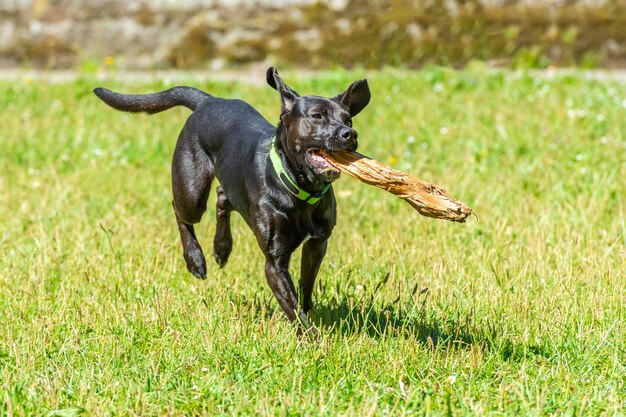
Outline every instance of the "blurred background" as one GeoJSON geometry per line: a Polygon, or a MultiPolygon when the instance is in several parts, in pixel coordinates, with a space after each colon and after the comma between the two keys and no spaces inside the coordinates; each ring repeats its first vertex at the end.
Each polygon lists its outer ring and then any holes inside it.
{"type": "Polygon", "coordinates": [[[620,68],[626,66],[626,0],[276,0],[156,0],[134,1],[112,0],[0,0],[0,68],[63,69],[97,70],[102,68],[121,69],[206,69],[219,70],[269,62],[284,66],[315,69],[332,67],[359,68],[378,68],[386,66],[417,68],[431,64],[461,67],[474,60],[484,61],[495,66],[522,68],[544,68],[550,66],[575,66],[589,68],[620,68]]]}

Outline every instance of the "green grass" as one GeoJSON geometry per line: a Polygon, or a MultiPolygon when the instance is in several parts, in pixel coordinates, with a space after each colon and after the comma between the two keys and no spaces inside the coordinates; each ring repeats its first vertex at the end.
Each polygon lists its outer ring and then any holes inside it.
{"type": "MultiPolygon", "coordinates": [[[[447,188],[451,194],[471,206],[479,218],[462,225],[424,218],[394,196],[344,177],[335,184],[339,219],[316,285],[314,319],[323,334],[319,342],[301,340],[279,310],[262,274],[263,259],[252,234],[238,216],[233,216],[234,252],[223,271],[209,259],[209,279],[199,282],[186,271],[171,205],[169,164],[175,141],[189,111],[180,108],[154,116],[124,114],[109,109],[90,93],[98,85],[129,92],[147,92],[170,87],[169,83],[128,84],[86,78],[65,84],[21,81],[0,84],[0,415],[353,415],[625,415],[626,399],[626,86],[609,81],[586,81],[582,73],[549,79],[480,71],[454,72],[437,68],[415,73],[391,70],[368,74],[373,96],[371,104],[355,120],[362,152],[447,188]]],[[[188,81],[218,96],[244,98],[273,122],[278,118],[279,95],[265,85],[188,81]]],[[[331,72],[308,77],[286,72],[283,78],[302,94],[334,95],[363,73],[331,72]]],[[[206,252],[211,253],[215,194],[211,194],[210,209],[197,230],[206,252]]],[[[299,275],[299,254],[291,261],[294,280],[299,275]]]]}

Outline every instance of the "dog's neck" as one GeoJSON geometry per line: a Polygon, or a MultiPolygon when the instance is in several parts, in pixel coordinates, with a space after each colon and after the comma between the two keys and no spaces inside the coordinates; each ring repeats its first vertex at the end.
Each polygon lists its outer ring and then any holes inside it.
{"type": "Polygon", "coordinates": [[[276,148],[280,157],[282,158],[284,168],[297,184],[302,189],[312,194],[317,194],[321,192],[327,184],[325,182],[307,177],[305,169],[301,160],[296,155],[294,150],[291,150],[288,144],[287,130],[284,127],[282,122],[280,122],[276,131],[276,148]]]}

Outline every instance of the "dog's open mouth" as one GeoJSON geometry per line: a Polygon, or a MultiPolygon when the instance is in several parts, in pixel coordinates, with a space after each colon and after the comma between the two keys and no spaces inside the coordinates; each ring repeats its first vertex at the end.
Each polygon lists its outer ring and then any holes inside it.
{"type": "Polygon", "coordinates": [[[315,172],[316,174],[329,177],[338,177],[340,173],[339,169],[326,160],[321,154],[318,149],[311,149],[306,152],[306,159],[308,163],[315,172]]]}

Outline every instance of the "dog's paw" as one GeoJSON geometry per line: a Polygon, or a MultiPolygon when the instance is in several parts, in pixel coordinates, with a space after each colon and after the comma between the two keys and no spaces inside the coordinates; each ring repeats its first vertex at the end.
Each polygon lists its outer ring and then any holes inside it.
{"type": "Polygon", "coordinates": [[[299,326],[297,332],[298,337],[311,341],[316,343],[321,341],[321,334],[318,328],[313,325],[307,325],[308,327],[299,326]]]}
{"type": "Polygon", "coordinates": [[[196,251],[190,251],[191,253],[185,252],[185,258],[186,264],[188,271],[192,273],[196,278],[201,279],[206,279],[207,274],[207,270],[206,261],[204,255],[201,250],[196,251]]]}
{"type": "Polygon", "coordinates": [[[226,253],[217,251],[214,251],[213,254],[216,262],[220,268],[223,268],[226,264],[228,260],[230,253],[226,253]]]}
{"type": "Polygon", "coordinates": [[[220,268],[223,268],[226,264],[228,260],[230,254],[232,250],[232,239],[231,241],[221,242],[220,243],[214,242],[213,255],[216,262],[220,268]]]}
{"type": "Polygon", "coordinates": [[[187,268],[196,278],[201,279],[206,279],[207,273],[206,266],[202,267],[193,266],[187,265],[187,268]]]}
{"type": "Polygon", "coordinates": [[[220,268],[220,269],[224,267],[226,265],[227,261],[227,257],[225,258],[224,258],[220,255],[218,253],[214,252],[213,255],[216,262],[220,268]]]}

